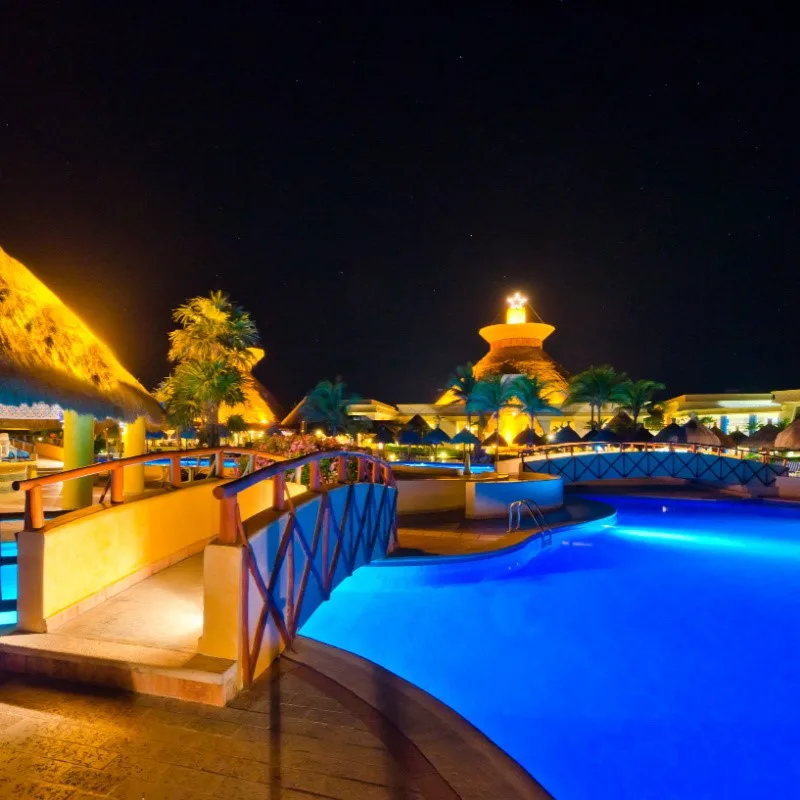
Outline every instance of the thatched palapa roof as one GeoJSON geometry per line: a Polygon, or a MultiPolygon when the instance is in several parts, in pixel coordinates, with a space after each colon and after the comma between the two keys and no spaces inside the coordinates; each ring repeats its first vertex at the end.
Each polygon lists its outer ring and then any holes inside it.
{"type": "Polygon", "coordinates": [[[774,446],[779,449],[800,450],[800,418],[795,420],[776,436],[774,446]]]}
{"type": "Polygon", "coordinates": [[[127,421],[143,416],[155,423],[161,422],[163,414],[159,404],[119,362],[109,347],[92,332],[83,321],[21,263],[0,249],[0,404],[15,405],[43,402],[103,419],[110,417],[127,421]]]}
{"type": "Polygon", "coordinates": [[[775,441],[778,434],[780,432],[777,426],[771,423],[768,423],[752,434],[742,446],[751,449],[769,449],[775,446],[775,441]]]}

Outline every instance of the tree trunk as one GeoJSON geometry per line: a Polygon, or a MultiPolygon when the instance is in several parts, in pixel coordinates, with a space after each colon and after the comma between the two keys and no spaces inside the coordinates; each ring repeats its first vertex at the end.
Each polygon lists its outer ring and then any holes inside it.
{"type": "Polygon", "coordinates": [[[496,438],[495,452],[494,465],[494,469],[496,475],[498,471],[499,455],[499,440],[500,436],[499,427],[499,410],[495,413],[496,428],[495,432],[496,438]]]}

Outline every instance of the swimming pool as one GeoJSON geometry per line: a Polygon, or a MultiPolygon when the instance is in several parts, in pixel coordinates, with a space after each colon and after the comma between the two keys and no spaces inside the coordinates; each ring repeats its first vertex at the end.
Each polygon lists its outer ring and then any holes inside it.
{"type": "MultiPolygon", "coordinates": [[[[390,462],[392,466],[427,468],[446,468],[456,470],[461,470],[465,467],[463,462],[448,462],[426,461],[396,461],[390,462]]],[[[475,474],[495,471],[493,466],[484,464],[473,464],[470,471],[475,474]]]]}
{"type": "MultiPolygon", "coordinates": [[[[521,763],[559,800],[593,798],[737,798],[797,796],[800,768],[797,752],[800,718],[796,712],[800,647],[800,509],[762,504],[616,498],[601,498],[618,508],[618,525],[593,533],[579,532],[505,578],[494,578],[478,564],[472,582],[439,582],[407,589],[380,578],[390,567],[366,566],[342,583],[302,628],[303,634],[362,655],[425,689],[461,713],[521,763]]],[[[391,569],[426,569],[403,565],[391,569]]]]}

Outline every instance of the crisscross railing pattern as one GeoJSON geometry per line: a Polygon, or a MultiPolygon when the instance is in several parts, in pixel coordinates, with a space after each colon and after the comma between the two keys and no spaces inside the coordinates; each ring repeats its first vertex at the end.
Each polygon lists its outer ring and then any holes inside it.
{"type": "Polygon", "coordinates": [[[692,445],[643,444],[638,445],[620,444],[586,446],[572,445],[550,448],[544,453],[537,452],[523,460],[524,470],[561,476],[568,484],[584,481],[667,477],[718,483],[744,485],[754,482],[766,486],[772,486],[777,478],[788,473],[786,463],[782,458],[771,462],[765,458],[748,457],[738,451],[734,453],[721,448],[692,445]]]}
{"type": "Polygon", "coordinates": [[[397,493],[393,474],[387,463],[366,454],[341,451],[315,454],[271,465],[214,490],[221,503],[220,541],[242,546],[244,563],[241,593],[241,649],[242,681],[246,687],[280,650],[290,646],[300,626],[321,602],[328,599],[333,588],[358,567],[390,552],[397,542],[397,493]],[[274,519],[267,519],[255,530],[242,519],[237,494],[265,479],[272,479],[274,519]],[[308,494],[291,491],[291,473],[298,477],[308,465],[308,494]],[[322,462],[327,460],[331,468],[323,477],[322,462]],[[270,652],[263,653],[267,639],[270,652]],[[270,624],[278,638],[271,637],[270,624]]]}

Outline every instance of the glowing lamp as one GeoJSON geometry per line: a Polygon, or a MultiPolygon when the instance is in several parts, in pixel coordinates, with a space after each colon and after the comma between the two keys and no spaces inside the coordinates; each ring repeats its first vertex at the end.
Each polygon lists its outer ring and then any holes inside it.
{"type": "Polygon", "coordinates": [[[517,292],[507,298],[508,307],[506,315],[506,324],[523,324],[527,322],[527,313],[526,306],[528,298],[519,292],[517,292]]]}

